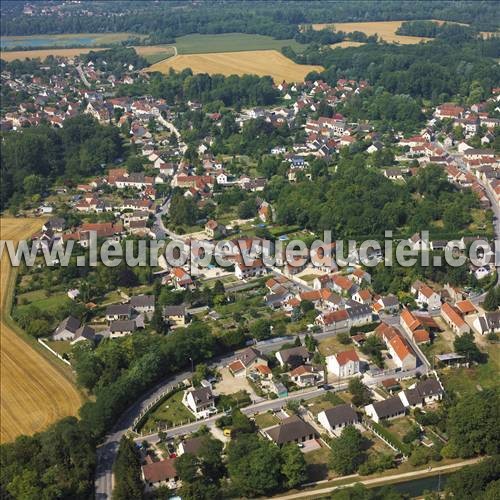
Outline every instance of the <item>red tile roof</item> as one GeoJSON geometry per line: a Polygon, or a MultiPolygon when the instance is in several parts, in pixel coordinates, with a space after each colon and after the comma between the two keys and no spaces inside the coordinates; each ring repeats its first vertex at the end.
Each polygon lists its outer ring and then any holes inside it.
{"type": "Polygon", "coordinates": [[[356,351],[353,349],[352,349],[345,351],[341,352],[336,355],[336,358],[340,366],[342,366],[346,364],[351,361],[354,362],[359,361],[359,358],[356,351]]]}

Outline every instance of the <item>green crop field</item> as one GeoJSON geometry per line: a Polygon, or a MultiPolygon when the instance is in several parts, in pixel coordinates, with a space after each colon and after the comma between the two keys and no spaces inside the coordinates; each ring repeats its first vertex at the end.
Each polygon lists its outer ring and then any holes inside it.
{"type": "Polygon", "coordinates": [[[195,54],[225,52],[231,52],[261,50],[279,50],[285,46],[291,46],[295,51],[302,52],[306,46],[298,43],[294,39],[276,40],[268,36],[250,34],[234,33],[226,33],[228,34],[208,35],[195,34],[183,36],[176,39],[175,45],[179,54],[195,54]]]}

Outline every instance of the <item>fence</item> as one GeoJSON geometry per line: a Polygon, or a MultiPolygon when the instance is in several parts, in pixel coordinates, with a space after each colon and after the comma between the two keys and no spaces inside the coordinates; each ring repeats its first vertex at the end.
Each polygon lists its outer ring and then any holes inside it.
{"type": "Polygon", "coordinates": [[[54,355],[62,361],[68,365],[71,366],[71,363],[61,355],[54,350],[40,338],[38,338],[38,342],[47,349],[54,355]]]}
{"type": "Polygon", "coordinates": [[[132,429],[134,432],[138,432],[138,429],[143,420],[151,410],[155,409],[161,402],[174,394],[185,387],[185,386],[182,382],[169,388],[165,391],[161,393],[158,397],[148,404],[140,413],[133,422],[132,429]]]}
{"type": "Polygon", "coordinates": [[[403,444],[399,442],[399,440],[380,425],[367,419],[363,419],[363,424],[393,450],[402,454],[404,459],[406,460],[409,454],[409,448],[403,444]]]}

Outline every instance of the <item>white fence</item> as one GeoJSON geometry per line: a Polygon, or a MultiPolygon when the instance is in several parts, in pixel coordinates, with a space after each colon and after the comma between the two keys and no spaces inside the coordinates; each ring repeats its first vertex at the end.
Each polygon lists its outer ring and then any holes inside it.
{"type": "Polygon", "coordinates": [[[62,361],[68,365],[71,366],[71,363],[61,355],[54,350],[40,338],[38,338],[38,342],[51,352],[54,355],[62,361]]]}

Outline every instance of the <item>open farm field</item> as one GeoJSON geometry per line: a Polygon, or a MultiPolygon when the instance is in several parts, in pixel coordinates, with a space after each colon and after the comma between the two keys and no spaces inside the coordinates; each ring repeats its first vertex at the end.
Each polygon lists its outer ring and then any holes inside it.
{"type": "Polygon", "coordinates": [[[414,44],[423,41],[427,41],[431,40],[430,38],[410,36],[405,36],[397,35],[396,31],[400,26],[403,21],[378,21],[376,22],[360,22],[320,24],[316,24],[312,25],[314,29],[323,29],[334,25],[335,31],[353,32],[358,31],[362,32],[369,36],[376,34],[386,42],[404,44],[414,44]]]}
{"type": "MultiPolygon", "coordinates": [[[[0,442],[13,441],[19,434],[32,434],[42,430],[55,421],[65,416],[75,415],[82,402],[81,395],[61,370],[56,365],[57,361],[54,357],[54,364],[47,359],[33,346],[14,331],[15,326],[9,314],[12,289],[15,280],[6,252],[1,261],[0,304],[0,355],[1,359],[0,422],[0,442]]],[[[0,220],[0,238],[6,240],[18,240],[29,236],[38,230],[43,221],[39,219],[4,218],[0,220]]]]}
{"type": "Polygon", "coordinates": [[[119,32],[115,33],[87,33],[65,34],[34,35],[28,36],[2,36],[0,46],[3,48],[30,47],[34,48],[39,47],[62,47],[74,45],[89,46],[94,46],[106,44],[118,43],[133,37],[145,37],[135,33],[126,32],[119,32]]]}
{"type": "Polygon", "coordinates": [[[227,33],[214,35],[194,34],[178,37],[174,45],[177,49],[178,54],[191,54],[206,53],[229,52],[264,50],[279,50],[285,46],[291,46],[296,52],[302,52],[306,46],[297,42],[293,39],[277,40],[268,36],[254,34],[234,33],[227,33]]]}
{"type": "Polygon", "coordinates": [[[203,73],[228,75],[235,74],[241,75],[246,74],[255,74],[261,76],[270,75],[277,82],[285,81],[289,82],[302,81],[309,72],[314,70],[321,71],[323,67],[308,65],[298,65],[275,50],[256,50],[245,52],[235,52],[181,55],[162,61],[149,67],[147,71],[157,71],[165,73],[171,68],[179,71],[186,68],[191,68],[194,73],[203,73]]]}
{"type": "Polygon", "coordinates": [[[80,47],[82,48],[71,48],[49,49],[41,49],[17,51],[1,51],[1,59],[9,62],[18,59],[23,60],[27,58],[30,59],[39,58],[43,60],[49,56],[72,57],[92,51],[105,50],[102,48],[80,47]]]}

